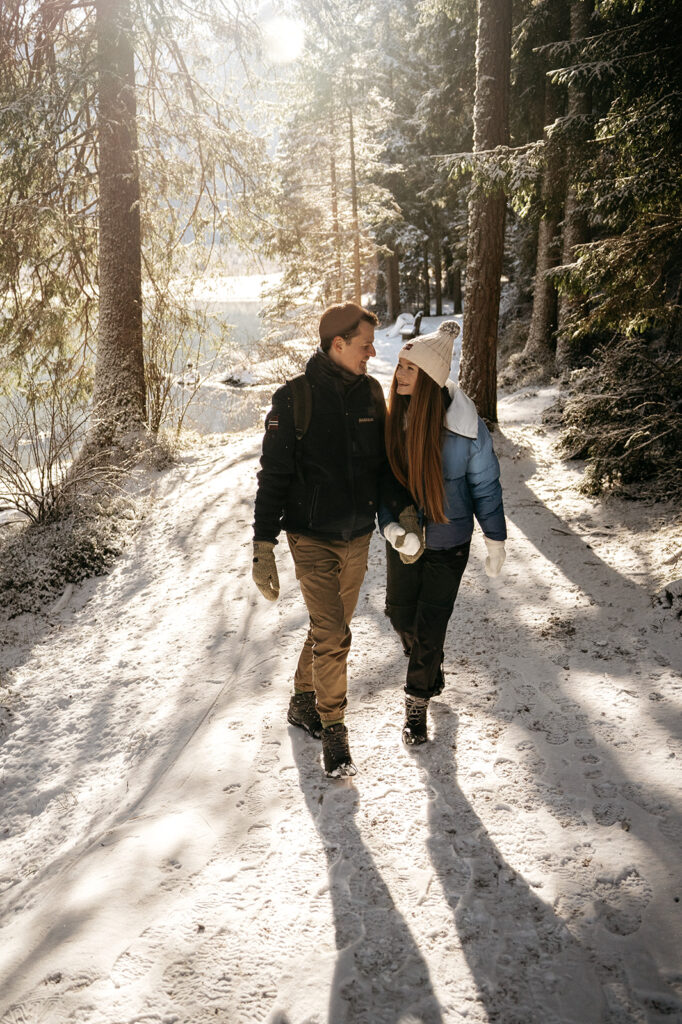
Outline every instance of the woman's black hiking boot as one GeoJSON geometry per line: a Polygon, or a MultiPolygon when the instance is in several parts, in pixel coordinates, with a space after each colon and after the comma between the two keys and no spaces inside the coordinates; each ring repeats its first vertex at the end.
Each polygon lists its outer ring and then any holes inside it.
{"type": "Polygon", "coordinates": [[[335,778],[354,776],[357,772],[350,753],[348,739],[348,732],[344,723],[340,722],[324,728],[322,734],[322,746],[325,773],[328,777],[335,778]]]}
{"type": "Polygon", "coordinates": [[[319,738],[322,734],[322,724],[316,708],[315,691],[305,691],[291,695],[287,717],[289,723],[302,728],[315,738],[319,738]]]}
{"type": "Polygon", "coordinates": [[[422,698],[406,695],[405,702],[405,720],[402,731],[403,742],[407,745],[423,744],[428,741],[427,728],[427,718],[428,698],[422,698]]]}

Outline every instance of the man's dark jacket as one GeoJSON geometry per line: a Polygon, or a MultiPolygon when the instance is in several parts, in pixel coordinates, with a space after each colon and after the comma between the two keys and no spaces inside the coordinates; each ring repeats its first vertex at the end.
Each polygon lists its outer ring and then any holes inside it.
{"type": "Polygon", "coordinates": [[[275,542],[281,530],[329,540],[349,540],[373,531],[379,501],[380,487],[384,486],[383,502],[399,511],[410,499],[390,481],[384,443],[385,403],[382,396],[377,396],[366,375],[354,375],[335,364],[328,355],[318,350],[308,362],[305,373],[311,386],[312,408],[308,429],[300,440],[296,441],[292,392],[288,384],[278,389],[273,396],[271,409],[267,416],[255,506],[254,540],[275,542]]]}

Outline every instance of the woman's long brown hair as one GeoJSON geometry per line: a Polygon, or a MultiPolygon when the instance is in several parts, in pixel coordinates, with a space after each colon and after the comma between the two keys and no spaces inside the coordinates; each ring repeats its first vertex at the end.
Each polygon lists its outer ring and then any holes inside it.
{"type": "Polygon", "coordinates": [[[431,521],[438,523],[447,522],[444,512],[445,497],[442,472],[441,439],[445,409],[441,389],[432,378],[419,369],[416,383],[412,396],[402,396],[397,393],[397,379],[394,373],[389,396],[385,427],[386,450],[392,471],[400,483],[407,488],[431,521]]]}

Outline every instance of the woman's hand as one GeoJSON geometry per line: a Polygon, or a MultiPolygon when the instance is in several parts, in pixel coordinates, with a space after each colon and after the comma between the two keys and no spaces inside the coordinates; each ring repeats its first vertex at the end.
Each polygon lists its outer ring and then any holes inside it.
{"type": "Polygon", "coordinates": [[[493,540],[485,536],[484,538],[488,553],[485,563],[485,571],[488,577],[494,578],[498,576],[504,563],[506,557],[505,542],[493,540]]]}
{"type": "Polygon", "coordinates": [[[384,535],[393,548],[401,554],[412,557],[418,554],[422,545],[419,536],[413,532],[408,533],[398,522],[391,522],[384,529],[384,535]]]}
{"type": "Polygon", "coordinates": [[[422,525],[420,524],[418,512],[414,505],[409,505],[402,510],[398,518],[399,525],[404,528],[406,533],[416,535],[420,542],[419,549],[412,555],[406,553],[404,547],[400,552],[401,561],[405,564],[411,564],[419,559],[423,553],[424,549],[424,530],[422,525]]]}

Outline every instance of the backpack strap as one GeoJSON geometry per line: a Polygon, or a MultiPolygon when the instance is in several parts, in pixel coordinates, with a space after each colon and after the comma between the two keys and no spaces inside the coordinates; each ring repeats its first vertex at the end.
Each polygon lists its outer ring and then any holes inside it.
{"type": "Polygon", "coordinates": [[[287,381],[292,394],[294,423],[296,440],[300,441],[308,430],[312,412],[312,394],[310,382],[304,372],[287,381]]]}

